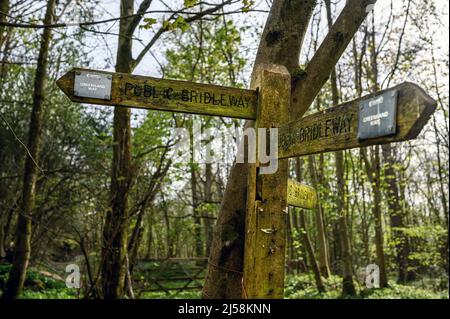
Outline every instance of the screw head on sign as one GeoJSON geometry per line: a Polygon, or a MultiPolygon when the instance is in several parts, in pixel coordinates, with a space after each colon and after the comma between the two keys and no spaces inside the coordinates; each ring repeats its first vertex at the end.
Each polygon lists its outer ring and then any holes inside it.
{"type": "Polygon", "coordinates": [[[107,75],[107,79],[112,79],[112,75],[107,75]]]}
{"type": "Polygon", "coordinates": [[[78,91],[74,91],[74,95],[78,95],[78,91]]]}

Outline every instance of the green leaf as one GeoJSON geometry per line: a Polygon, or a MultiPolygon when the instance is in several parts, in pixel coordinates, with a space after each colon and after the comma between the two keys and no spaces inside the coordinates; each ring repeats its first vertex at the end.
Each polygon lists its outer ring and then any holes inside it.
{"type": "Polygon", "coordinates": [[[179,16],[178,16],[176,20],[172,23],[172,29],[176,29],[175,28],[179,29],[184,32],[188,30],[190,26],[185,20],[183,17],[179,16]]]}
{"type": "Polygon", "coordinates": [[[149,29],[152,25],[157,23],[157,20],[153,18],[145,18],[143,19],[144,23],[140,28],[145,29],[149,29]]]}
{"type": "Polygon", "coordinates": [[[188,8],[195,6],[197,4],[198,0],[184,0],[184,5],[187,9],[188,8]]]}

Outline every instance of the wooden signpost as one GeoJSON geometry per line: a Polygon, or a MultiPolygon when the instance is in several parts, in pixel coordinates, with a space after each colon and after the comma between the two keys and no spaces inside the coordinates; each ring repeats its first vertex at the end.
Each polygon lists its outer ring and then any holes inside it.
{"type": "Polygon", "coordinates": [[[291,122],[279,129],[279,158],[288,158],[326,152],[372,145],[403,141],[416,138],[434,111],[437,103],[415,84],[406,82],[395,87],[348,102],[305,117],[297,121],[291,122]]]}
{"type": "Polygon", "coordinates": [[[254,74],[254,90],[241,89],[109,72],[75,68],[60,78],[56,83],[71,100],[77,102],[209,115],[255,120],[255,128],[279,128],[279,141],[278,156],[272,160],[278,161],[277,171],[273,174],[260,174],[264,163],[249,164],[243,276],[243,298],[282,298],[284,289],[285,244],[285,218],[288,205],[311,209],[317,204],[317,194],[313,188],[288,179],[288,158],[339,150],[408,140],[416,138],[436,108],[436,102],[415,84],[407,83],[304,117],[299,120],[288,123],[290,96],[290,75],[283,66],[264,65],[259,67],[254,74]]]}
{"type": "Polygon", "coordinates": [[[152,77],[77,68],[74,68],[63,76],[56,82],[59,87],[72,101],[84,103],[119,106],[185,113],[221,116],[234,118],[249,119],[256,119],[257,92],[253,90],[241,89],[182,81],[152,78],[152,77]]]}

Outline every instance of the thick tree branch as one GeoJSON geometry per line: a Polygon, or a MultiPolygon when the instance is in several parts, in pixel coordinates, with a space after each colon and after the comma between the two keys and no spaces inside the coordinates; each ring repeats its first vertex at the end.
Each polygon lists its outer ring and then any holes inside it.
{"type": "Polygon", "coordinates": [[[329,78],[330,74],[351,40],[377,0],[348,0],[343,10],[335,22],[319,48],[316,52],[304,71],[294,82],[292,96],[292,120],[300,118],[309,108],[319,91],[329,78]]]}
{"type": "Polygon", "coordinates": [[[274,1],[262,35],[255,62],[255,66],[262,63],[274,63],[283,65],[292,73],[298,65],[298,61],[305,34],[307,30],[311,16],[317,3],[317,0],[298,0],[294,1],[274,1]]]}
{"type": "Polygon", "coordinates": [[[127,31],[127,34],[133,34],[136,28],[140,22],[144,14],[148,9],[150,6],[152,2],[152,0],[144,0],[140,5],[136,13],[136,16],[134,16],[132,21],[131,22],[127,31]]]}
{"type": "MultiPolygon", "coordinates": [[[[214,231],[207,274],[202,294],[203,298],[242,298],[242,278],[245,216],[246,206],[246,193],[248,165],[236,163],[232,168],[223,198],[219,215],[214,231]]],[[[304,37],[313,11],[316,5],[316,0],[274,0],[266,24],[255,61],[254,70],[263,63],[284,65],[292,73],[297,66],[304,37]]],[[[247,121],[245,127],[251,127],[252,121],[247,121]]]]}

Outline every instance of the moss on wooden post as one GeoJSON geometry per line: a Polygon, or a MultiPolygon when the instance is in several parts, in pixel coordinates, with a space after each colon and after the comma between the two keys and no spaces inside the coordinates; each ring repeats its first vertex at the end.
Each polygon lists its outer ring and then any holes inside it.
{"type": "MultiPolygon", "coordinates": [[[[246,223],[244,261],[243,298],[283,298],[284,290],[284,272],[286,232],[285,227],[287,207],[287,198],[288,160],[278,160],[278,168],[275,174],[258,175],[260,164],[249,164],[246,223]]],[[[290,100],[290,75],[285,67],[273,65],[263,65],[254,72],[256,86],[259,90],[257,118],[255,128],[266,128],[267,134],[270,128],[276,128],[288,121],[289,117],[288,111],[290,100]]]]}

